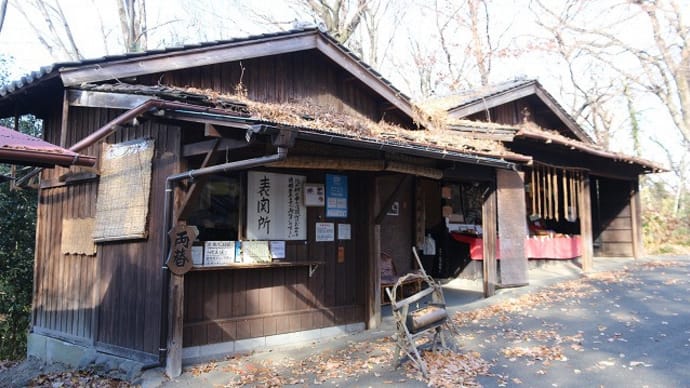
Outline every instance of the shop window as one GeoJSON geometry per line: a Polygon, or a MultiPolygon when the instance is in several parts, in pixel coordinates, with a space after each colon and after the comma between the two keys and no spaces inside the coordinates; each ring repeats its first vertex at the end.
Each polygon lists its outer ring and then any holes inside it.
{"type": "Polygon", "coordinates": [[[238,175],[232,176],[211,176],[200,183],[198,199],[189,204],[190,210],[187,220],[188,224],[197,226],[199,230],[199,241],[231,241],[238,240],[238,230],[240,223],[241,195],[241,181],[238,175]]]}

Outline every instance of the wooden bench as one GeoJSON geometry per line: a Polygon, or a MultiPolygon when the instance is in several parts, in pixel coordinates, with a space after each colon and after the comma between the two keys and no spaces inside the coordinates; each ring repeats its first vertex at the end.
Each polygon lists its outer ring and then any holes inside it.
{"type": "MultiPolygon", "coordinates": [[[[390,304],[390,300],[384,290],[387,288],[393,287],[401,278],[398,274],[393,258],[390,254],[384,252],[381,255],[380,267],[381,287],[381,301],[382,305],[390,304]]],[[[401,297],[407,294],[419,292],[421,289],[423,277],[419,271],[415,271],[408,274],[413,276],[406,277],[404,281],[397,285],[396,291],[400,292],[395,294],[401,297]]]]}

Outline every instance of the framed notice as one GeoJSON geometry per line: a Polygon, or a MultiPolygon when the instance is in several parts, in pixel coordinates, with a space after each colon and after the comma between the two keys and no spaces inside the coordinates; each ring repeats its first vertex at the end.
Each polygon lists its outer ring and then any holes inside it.
{"type": "Polygon", "coordinates": [[[348,185],[347,176],[332,174],[326,174],[326,218],[347,218],[348,214],[348,185]]]}
{"type": "Polygon", "coordinates": [[[315,225],[315,241],[319,242],[334,241],[335,239],[335,232],[334,223],[323,223],[317,222],[315,225]]]}
{"type": "Polygon", "coordinates": [[[247,177],[247,221],[246,232],[248,240],[307,240],[307,211],[303,199],[306,177],[302,176],[263,172],[249,171],[247,177]]]}

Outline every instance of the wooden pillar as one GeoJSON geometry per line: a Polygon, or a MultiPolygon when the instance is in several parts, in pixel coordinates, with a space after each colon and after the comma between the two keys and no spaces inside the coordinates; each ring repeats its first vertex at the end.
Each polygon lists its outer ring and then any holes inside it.
{"type": "Polygon", "coordinates": [[[166,373],[171,379],[180,376],[182,371],[182,353],[183,329],[184,283],[184,276],[170,274],[168,318],[169,322],[168,329],[167,357],[166,362],[166,373]]]}
{"type": "Polygon", "coordinates": [[[501,286],[518,286],[528,284],[528,259],[525,254],[525,240],[528,235],[526,223],[527,217],[525,198],[524,173],[510,170],[497,169],[496,173],[497,197],[498,238],[500,242],[501,270],[501,286]]]}
{"type": "Polygon", "coordinates": [[[362,190],[363,197],[367,198],[367,230],[368,256],[367,260],[368,266],[366,288],[366,315],[367,329],[374,329],[380,326],[381,322],[381,289],[380,268],[381,246],[381,225],[374,223],[378,208],[378,189],[376,177],[372,177],[366,181],[368,184],[362,190]]]}
{"type": "Polygon", "coordinates": [[[497,232],[497,218],[496,191],[493,184],[489,186],[487,193],[484,196],[484,201],[482,207],[482,221],[483,243],[483,282],[484,296],[489,297],[495,295],[495,286],[497,282],[497,265],[496,254],[497,232]]]}
{"type": "Polygon", "coordinates": [[[630,203],[632,232],[633,256],[635,259],[639,259],[645,255],[643,240],[640,197],[639,180],[638,178],[630,183],[631,187],[630,192],[630,203]]]}
{"type": "Polygon", "coordinates": [[[590,191],[590,179],[588,174],[582,173],[578,188],[578,210],[580,222],[580,231],[582,254],[582,268],[583,272],[591,272],[593,265],[593,241],[592,216],[590,191]]]}

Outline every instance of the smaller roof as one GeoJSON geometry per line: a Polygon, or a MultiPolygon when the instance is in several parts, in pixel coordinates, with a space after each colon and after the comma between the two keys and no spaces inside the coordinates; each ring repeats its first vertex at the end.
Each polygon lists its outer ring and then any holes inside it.
{"type": "Polygon", "coordinates": [[[30,136],[6,127],[0,126],[0,162],[5,163],[38,166],[52,166],[56,165],[67,166],[73,165],[84,166],[92,166],[96,163],[96,158],[92,156],[83,155],[58,146],[54,145],[36,137],[30,136]]]}
{"type": "Polygon", "coordinates": [[[478,112],[529,96],[535,96],[552,111],[555,116],[570,130],[575,137],[584,142],[595,143],[578,124],[575,120],[537,80],[517,78],[512,80],[492,85],[483,86],[475,89],[463,91],[452,95],[436,98],[421,103],[422,108],[429,111],[436,111],[440,110],[447,111],[450,117],[459,119],[467,117],[478,112]]]}
{"type": "Polygon", "coordinates": [[[521,126],[519,131],[514,136],[515,140],[522,139],[560,145],[564,149],[587,154],[592,156],[633,165],[639,167],[644,173],[655,173],[669,171],[666,167],[655,162],[617,152],[609,151],[598,145],[586,143],[573,139],[564,136],[555,132],[547,131],[532,124],[526,124],[521,126]]]}

